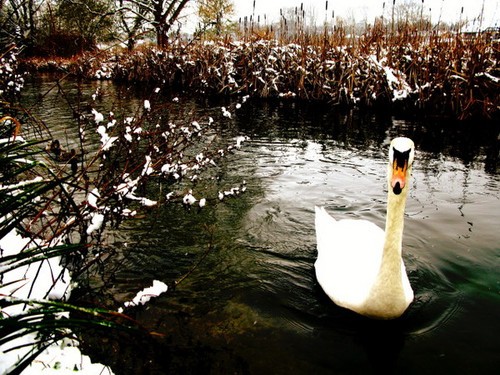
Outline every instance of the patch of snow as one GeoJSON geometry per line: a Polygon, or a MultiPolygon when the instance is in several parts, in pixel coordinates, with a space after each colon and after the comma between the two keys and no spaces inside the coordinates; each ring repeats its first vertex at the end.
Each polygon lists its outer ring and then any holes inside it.
{"type": "Polygon", "coordinates": [[[92,216],[91,223],[88,227],[86,233],[89,235],[95,231],[100,229],[101,228],[104,221],[104,215],[99,213],[92,213],[92,216]]]}
{"type": "Polygon", "coordinates": [[[186,205],[193,205],[197,200],[192,194],[191,190],[190,192],[183,197],[183,203],[186,205]]]}
{"type": "Polygon", "coordinates": [[[206,205],[206,198],[201,198],[199,202],[199,207],[202,208],[206,205]]]}
{"type": "Polygon", "coordinates": [[[104,117],[103,114],[94,109],[92,109],[92,113],[94,116],[94,121],[98,124],[103,121],[104,121],[104,117]]]}
{"type": "Polygon", "coordinates": [[[226,109],[227,108],[223,106],[222,108],[221,106],[222,113],[224,117],[231,118],[232,116],[230,112],[226,109]]]}
{"type": "Polygon", "coordinates": [[[97,188],[95,188],[88,194],[87,201],[88,205],[96,209],[99,209],[97,202],[98,198],[100,198],[100,194],[97,188]]]}
{"type": "Polygon", "coordinates": [[[168,290],[168,286],[164,283],[158,280],[154,280],[152,286],[148,287],[137,293],[135,297],[130,301],[125,302],[123,306],[128,307],[142,305],[148,302],[152,298],[157,297],[168,290]]]}

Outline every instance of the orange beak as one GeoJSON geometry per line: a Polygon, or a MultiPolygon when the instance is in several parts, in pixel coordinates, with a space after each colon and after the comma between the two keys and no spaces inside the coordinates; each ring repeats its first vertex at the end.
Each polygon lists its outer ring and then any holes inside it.
{"type": "Polygon", "coordinates": [[[399,195],[404,187],[405,187],[406,183],[406,174],[408,166],[408,165],[407,161],[405,161],[403,166],[398,166],[398,164],[395,160],[392,166],[392,171],[391,186],[395,194],[399,195]]]}

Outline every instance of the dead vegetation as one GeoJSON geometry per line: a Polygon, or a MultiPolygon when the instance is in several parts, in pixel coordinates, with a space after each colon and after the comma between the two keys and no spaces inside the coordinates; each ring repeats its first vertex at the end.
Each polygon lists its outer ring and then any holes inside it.
{"type": "Polygon", "coordinates": [[[37,70],[50,70],[56,66],[89,79],[111,79],[120,82],[161,86],[173,91],[187,91],[200,94],[232,96],[243,95],[260,98],[276,98],[325,101],[334,106],[397,110],[407,115],[420,114],[466,119],[489,119],[498,117],[500,108],[500,59],[499,43],[486,35],[479,34],[472,39],[458,32],[442,30],[423,30],[407,25],[392,33],[377,23],[358,35],[352,34],[350,28],[341,25],[312,34],[298,27],[292,35],[272,31],[268,28],[248,30],[237,39],[226,38],[216,41],[199,40],[184,43],[176,39],[165,48],[145,47],[132,51],[108,52],[81,56],[63,64],[49,60],[29,62],[37,70]]]}

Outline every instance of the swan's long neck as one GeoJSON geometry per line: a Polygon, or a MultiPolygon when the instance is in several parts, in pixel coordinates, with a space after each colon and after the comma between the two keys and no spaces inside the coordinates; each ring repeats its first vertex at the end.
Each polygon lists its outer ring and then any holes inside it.
{"type": "Polygon", "coordinates": [[[397,259],[400,263],[401,257],[402,242],[404,225],[404,215],[407,195],[409,186],[406,186],[399,195],[394,194],[390,186],[389,187],[388,192],[385,237],[383,254],[390,259],[397,259]]]}
{"type": "MultiPolygon", "coordinates": [[[[408,184],[398,195],[394,194],[389,183],[388,195],[385,238],[381,264],[378,275],[367,299],[372,310],[366,315],[373,315],[380,318],[381,317],[392,318],[401,314],[401,308],[403,312],[406,307],[402,279],[401,257],[404,222],[404,216],[406,200],[409,188],[408,184]]],[[[407,175],[411,175],[409,170],[407,175]]]]}

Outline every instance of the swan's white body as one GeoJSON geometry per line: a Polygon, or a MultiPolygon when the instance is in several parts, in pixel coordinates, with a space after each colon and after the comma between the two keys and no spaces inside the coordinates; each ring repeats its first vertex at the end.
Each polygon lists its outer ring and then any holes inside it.
{"type": "Polygon", "coordinates": [[[386,227],[385,231],[369,221],[345,219],[336,221],[323,208],[316,207],[315,225],[316,229],[318,256],[315,265],[317,280],[327,295],[338,305],[372,318],[387,319],[397,318],[402,315],[412,301],[414,294],[408,279],[401,254],[405,204],[409,187],[408,183],[414,152],[413,142],[407,138],[396,138],[390,145],[390,161],[388,171],[388,194],[386,227]]]}

